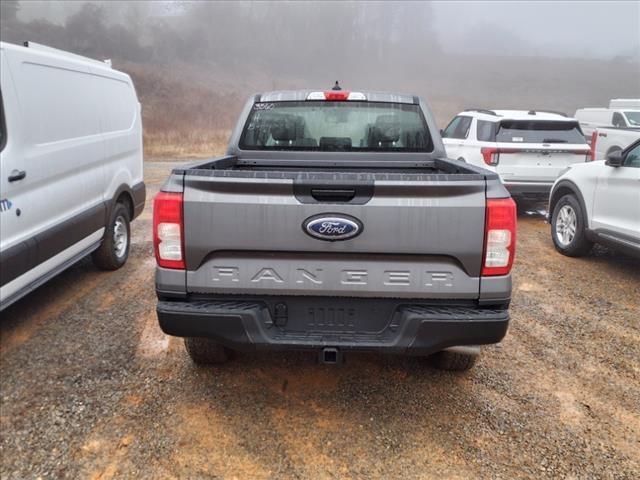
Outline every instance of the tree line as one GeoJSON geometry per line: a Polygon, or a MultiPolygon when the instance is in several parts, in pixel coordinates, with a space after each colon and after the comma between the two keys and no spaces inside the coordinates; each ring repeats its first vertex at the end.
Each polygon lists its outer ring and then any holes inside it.
{"type": "Polygon", "coordinates": [[[222,68],[249,63],[265,71],[318,73],[327,68],[374,68],[383,64],[419,66],[440,52],[433,26],[431,5],[426,2],[269,2],[252,1],[232,2],[161,2],[87,2],[66,17],[61,24],[42,19],[20,21],[20,1],[2,0],[0,36],[2,40],[18,43],[28,40],[95,58],[109,58],[140,63],[172,64],[178,61],[222,68]]]}

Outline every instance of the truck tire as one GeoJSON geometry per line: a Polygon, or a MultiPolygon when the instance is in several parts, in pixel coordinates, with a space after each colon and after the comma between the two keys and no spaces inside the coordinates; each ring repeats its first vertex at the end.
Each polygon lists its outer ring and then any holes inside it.
{"type": "Polygon", "coordinates": [[[554,245],[557,251],[566,256],[575,257],[583,256],[589,253],[593,245],[586,236],[586,227],[585,216],[579,201],[574,194],[567,194],[559,199],[554,208],[551,220],[551,234],[554,245]]]}
{"type": "Polygon", "coordinates": [[[207,338],[192,337],[188,337],[184,339],[185,348],[191,359],[195,364],[202,365],[222,364],[228,361],[231,355],[231,351],[221,345],[216,343],[212,340],[207,338]]]}
{"type": "Polygon", "coordinates": [[[477,361],[478,355],[475,355],[457,352],[448,351],[444,350],[436,353],[431,356],[431,360],[436,367],[443,370],[454,371],[465,371],[471,369],[477,361]]]}
{"type": "Polygon", "coordinates": [[[117,203],[111,213],[111,217],[108,224],[105,229],[104,237],[99,248],[93,252],[92,257],[94,264],[99,268],[105,270],[114,270],[118,269],[124,265],[128,258],[130,246],[130,226],[129,211],[127,207],[121,203],[117,203]]]}

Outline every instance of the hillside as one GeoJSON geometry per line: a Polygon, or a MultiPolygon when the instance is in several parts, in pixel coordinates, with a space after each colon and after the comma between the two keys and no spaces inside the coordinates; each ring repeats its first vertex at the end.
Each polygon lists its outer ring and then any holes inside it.
{"type": "MultiPolygon", "coordinates": [[[[425,96],[429,101],[440,126],[444,127],[455,113],[466,108],[531,108],[559,110],[570,114],[580,107],[606,105],[611,97],[640,97],[640,68],[637,64],[621,61],[540,58],[447,56],[439,59],[432,72],[417,68],[413,71],[384,69],[374,76],[363,71],[351,77],[338,77],[345,88],[358,89],[405,91],[425,96]]],[[[142,104],[146,155],[151,158],[166,157],[205,157],[222,151],[239,112],[250,94],[260,91],[293,88],[329,88],[337,75],[326,75],[322,80],[309,80],[307,72],[300,72],[299,79],[294,76],[279,77],[249,66],[216,69],[209,66],[198,67],[190,64],[165,66],[146,63],[120,62],[116,60],[113,66],[132,74],[142,104]]]]}

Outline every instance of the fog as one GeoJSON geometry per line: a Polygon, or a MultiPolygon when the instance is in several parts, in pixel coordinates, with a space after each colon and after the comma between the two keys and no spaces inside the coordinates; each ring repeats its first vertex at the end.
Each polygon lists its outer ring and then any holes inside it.
{"type": "MultiPolygon", "coordinates": [[[[640,1],[557,1],[551,2],[527,1],[433,1],[430,7],[431,18],[424,19],[425,24],[431,25],[444,52],[453,53],[564,57],[603,58],[621,56],[640,59],[640,1]]],[[[20,3],[18,18],[23,21],[44,20],[63,25],[69,16],[78,12],[86,2],[104,7],[111,21],[121,21],[131,2],[114,1],[66,2],[32,0],[20,3]]],[[[136,10],[141,14],[154,18],[188,16],[197,2],[177,1],[140,2],[136,10]]],[[[412,12],[421,10],[420,5],[408,4],[407,18],[399,20],[396,34],[408,33],[402,20],[411,20],[412,12]]],[[[378,2],[361,2],[357,10],[394,10],[378,2]]],[[[291,8],[292,4],[273,2],[268,8],[291,8]]],[[[339,14],[345,13],[340,5],[333,3],[328,8],[339,14]]],[[[340,25],[323,25],[329,37],[331,29],[340,25]]],[[[307,16],[303,10],[312,9],[306,6],[300,10],[301,16],[307,16]]],[[[254,2],[253,8],[259,8],[258,2],[254,2]]]]}
{"type": "Polygon", "coordinates": [[[434,6],[436,32],[445,52],[565,57],[602,58],[621,56],[640,58],[640,1],[555,1],[551,2],[459,1],[455,2],[436,2],[434,6]]]}
{"type": "Polygon", "coordinates": [[[462,108],[544,108],[571,112],[580,107],[606,105],[611,98],[640,98],[640,2],[591,1],[549,2],[262,2],[111,1],[73,2],[2,0],[0,38],[16,44],[28,40],[99,59],[111,58],[114,66],[131,74],[143,103],[146,131],[173,131],[179,127],[191,132],[229,129],[246,96],[256,91],[291,88],[328,88],[338,79],[345,88],[399,91],[426,96],[442,126],[462,108]]]}

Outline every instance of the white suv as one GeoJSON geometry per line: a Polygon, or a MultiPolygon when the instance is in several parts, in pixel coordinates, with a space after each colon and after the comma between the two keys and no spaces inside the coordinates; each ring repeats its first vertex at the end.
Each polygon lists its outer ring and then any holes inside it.
{"type": "Polygon", "coordinates": [[[590,152],[577,120],[558,113],[543,111],[488,110],[472,109],[459,113],[449,124],[442,134],[448,157],[487,168],[498,173],[504,184],[514,197],[548,198],[548,194],[555,180],[566,167],[572,163],[590,161],[590,152]]]}
{"type": "Polygon", "coordinates": [[[561,253],[568,256],[580,256],[588,253],[594,242],[606,244],[633,256],[640,257],[640,139],[622,151],[614,151],[607,156],[607,160],[572,165],[555,183],[551,191],[549,210],[551,214],[551,234],[556,249],[561,253]]]}

